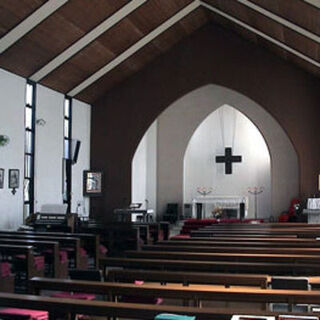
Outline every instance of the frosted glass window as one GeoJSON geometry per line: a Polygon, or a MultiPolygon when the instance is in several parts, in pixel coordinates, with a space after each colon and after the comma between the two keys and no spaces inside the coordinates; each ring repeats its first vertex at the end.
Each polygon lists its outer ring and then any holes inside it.
{"type": "Polygon", "coordinates": [[[32,127],[32,109],[27,107],[25,109],[25,128],[31,129],[32,127]]]}
{"type": "Polygon", "coordinates": [[[65,138],[69,138],[69,121],[64,121],[64,134],[65,138]]]}
{"type": "Polygon", "coordinates": [[[64,149],[64,157],[65,159],[69,159],[70,142],[70,141],[66,139],[65,138],[64,149]]]}
{"type": "Polygon", "coordinates": [[[70,117],[70,103],[69,99],[65,99],[64,108],[64,113],[65,117],[69,117],[68,118],[70,117]]]}
{"type": "Polygon", "coordinates": [[[25,134],[25,152],[28,153],[32,153],[32,132],[30,131],[26,131],[25,134]]]}
{"type": "Polygon", "coordinates": [[[25,177],[31,178],[31,156],[27,155],[25,157],[25,177]]]}
{"type": "Polygon", "coordinates": [[[24,207],[24,215],[29,215],[30,213],[30,205],[29,204],[25,204],[24,207]]]}
{"type": "Polygon", "coordinates": [[[29,84],[27,84],[26,89],[26,104],[32,106],[33,104],[33,86],[29,84]]]}
{"type": "Polygon", "coordinates": [[[30,201],[30,182],[27,178],[25,181],[24,192],[24,201],[26,202],[30,201]]]}

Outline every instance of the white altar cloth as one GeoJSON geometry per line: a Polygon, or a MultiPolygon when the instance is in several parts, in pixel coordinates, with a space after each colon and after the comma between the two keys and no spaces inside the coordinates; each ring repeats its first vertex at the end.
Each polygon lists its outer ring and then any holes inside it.
{"type": "Polygon", "coordinates": [[[211,211],[217,208],[226,209],[236,209],[238,219],[240,216],[239,209],[240,203],[245,202],[245,215],[247,215],[248,207],[248,197],[244,196],[199,196],[194,198],[192,202],[193,206],[192,207],[192,215],[195,219],[197,215],[197,203],[203,204],[203,218],[212,218],[211,211]]]}
{"type": "Polygon", "coordinates": [[[320,210],[320,198],[309,198],[307,204],[307,209],[316,210],[320,210]]]}

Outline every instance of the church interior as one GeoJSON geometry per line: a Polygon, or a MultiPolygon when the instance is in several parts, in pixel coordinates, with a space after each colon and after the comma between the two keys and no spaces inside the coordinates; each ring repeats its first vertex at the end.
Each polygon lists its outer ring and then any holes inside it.
{"type": "Polygon", "coordinates": [[[146,319],[151,320],[316,320],[320,318],[320,83],[320,0],[0,0],[0,320],[146,319]]]}

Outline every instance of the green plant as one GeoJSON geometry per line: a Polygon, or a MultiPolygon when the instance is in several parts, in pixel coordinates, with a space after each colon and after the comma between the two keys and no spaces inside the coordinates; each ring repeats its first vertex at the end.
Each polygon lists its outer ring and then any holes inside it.
{"type": "Polygon", "coordinates": [[[0,146],[6,146],[9,142],[10,140],[8,136],[4,135],[0,135],[0,146]]]}

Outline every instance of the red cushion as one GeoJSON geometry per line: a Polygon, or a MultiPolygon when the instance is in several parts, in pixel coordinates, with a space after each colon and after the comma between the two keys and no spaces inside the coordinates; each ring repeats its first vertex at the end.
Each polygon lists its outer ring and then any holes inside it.
{"type": "Polygon", "coordinates": [[[68,260],[68,255],[66,251],[62,250],[61,249],[59,253],[60,257],[60,262],[63,263],[67,262],[68,260]]]}
{"type": "Polygon", "coordinates": [[[104,245],[100,244],[99,246],[99,250],[101,254],[106,255],[108,251],[108,250],[104,245]]]}
{"type": "Polygon", "coordinates": [[[52,295],[51,296],[51,297],[62,298],[78,299],[81,300],[94,300],[96,297],[97,296],[93,294],[81,293],[77,293],[63,292],[59,292],[61,293],[56,293],[52,295]]]}
{"type": "Polygon", "coordinates": [[[80,253],[81,257],[83,257],[87,256],[87,252],[84,248],[80,248],[80,253]]]}
{"type": "Polygon", "coordinates": [[[47,320],[48,318],[48,312],[44,311],[34,310],[25,309],[9,308],[5,308],[7,309],[2,309],[0,312],[0,314],[15,315],[23,315],[30,316],[30,320],[47,320]]]}
{"type": "Polygon", "coordinates": [[[36,256],[35,258],[34,256],[34,261],[36,269],[37,270],[43,270],[45,265],[45,263],[44,256],[36,256]]]}
{"type": "Polygon", "coordinates": [[[10,265],[8,262],[4,262],[0,263],[0,276],[3,277],[7,277],[11,274],[10,265]]]}

